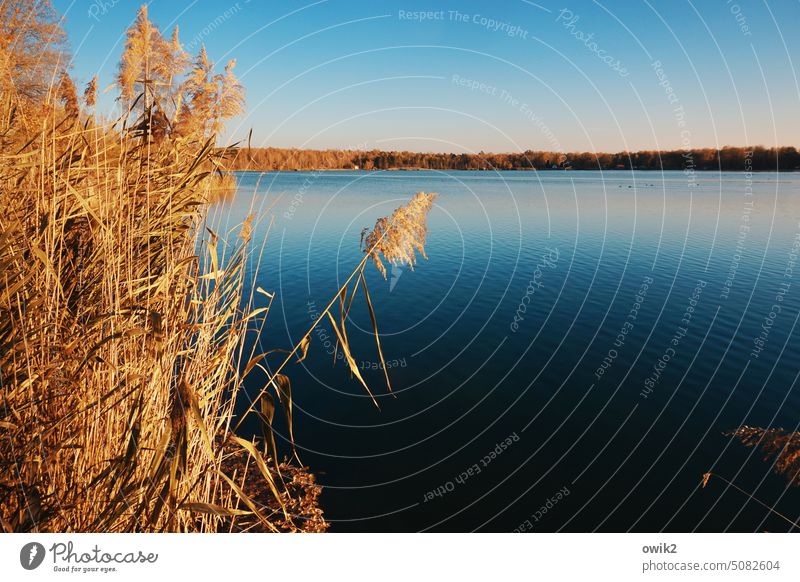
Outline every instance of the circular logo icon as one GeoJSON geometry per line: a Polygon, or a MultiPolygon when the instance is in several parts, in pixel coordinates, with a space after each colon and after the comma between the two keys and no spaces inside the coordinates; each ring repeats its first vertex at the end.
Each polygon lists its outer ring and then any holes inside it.
{"type": "Polygon", "coordinates": [[[40,566],[45,557],[45,549],[43,545],[37,542],[30,542],[23,546],[20,552],[20,562],[23,568],[27,570],[33,570],[40,566]]]}

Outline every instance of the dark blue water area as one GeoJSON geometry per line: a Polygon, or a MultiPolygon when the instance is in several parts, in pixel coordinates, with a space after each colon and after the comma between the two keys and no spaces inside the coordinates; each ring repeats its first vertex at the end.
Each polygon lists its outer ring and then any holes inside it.
{"type": "MultiPolygon", "coordinates": [[[[381,408],[375,406],[341,360],[333,364],[334,331],[326,320],[315,329],[306,361],[285,368],[293,384],[295,441],[299,455],[323,487],[322,504],[333,531],[787,531],[800,514],[800,496],[758,453],[723,434],[744,425],[797,429],[800,418],[798,335],[800,264],[794,265],[800,232],[800,177],[792,174],[613,172],[418,172],[240,173],[236,200],[215,208],[216,229],[233,232],[249,213],[258,215],[247,273],[248,282],[275,294],[260,348],[287,348],[297,342],[361,259],[360,232],[420,191],[439,193],[429,219],[428,260],[391,269],[386,280],[371,265],[366,272],[394,394],[387,393],[363,296],[356,297],[348,324],[352,352],[381,408]],[[702,475],[710,471],[736,484],[746,495],[716,476],[702,489],[702,475]]],[[[258,370],[248,378],[247,393],[256,395],[267,377],[258,370]]],[[[285,422],[277,421],[279,448],[288,453],[285,422]]],[[[282,357],[276,353],[265,361],[274,368],[282,357]]],[[[255,422],[247,422],[243,432],[258,433],[255,422]]],[[[256,293],[257,307],[267,298],[256,293]]]]}

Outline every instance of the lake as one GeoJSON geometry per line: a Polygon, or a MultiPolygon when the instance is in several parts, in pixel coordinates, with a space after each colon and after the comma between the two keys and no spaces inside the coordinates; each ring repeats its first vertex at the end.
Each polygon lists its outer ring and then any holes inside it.
{"type": "MultiPolygon", "coordinates": [[[[796,331],[800,300],[800,176],[793,174],[610,172],[336,172],[239,173],[237,198],[215,209],[223,230],[236,227],[253,209],[264,214],[252,237],[257,249],[267,237],[260,266],[252,257],[247,281],[276,294],[262,342],[264,349],[291,347],[361,259],[360,232],[422,190],[439,193],[429,219],[428,257],[414,268],[392,268],[386,281],[371,265],[366,271],[395,395],[387,395],[363,295],[351,311],[350,336],[354,356],[378,399],[379,410],[341,362],[332,366],[332,329],[326,321],[314,332],[307,360],[287,367],[294,393],[294,431],[299,455],[324,488],[321,502],[334,531],[787,531],[789,524],[717,477],[701,488],[702,475],[710,470],[796,521],[800,497],[757,453],[724,435],[742,425],[777,426],[796,431],[800,418],[800,353],[796,331]]],[[[247,391],[258,394],[264,375],[251,377],[247,391]]],[[[285,425],[278,422],[279,446],[287,452],[285,425]]]]}

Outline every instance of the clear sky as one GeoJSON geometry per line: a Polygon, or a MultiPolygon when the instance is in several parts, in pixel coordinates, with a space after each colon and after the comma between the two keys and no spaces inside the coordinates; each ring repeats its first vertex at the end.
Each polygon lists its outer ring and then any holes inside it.
{"type": "MultiPolygon", "coordinates": [[[[155,0],[149,3],[151,19],[167,34],[177,23],[185,49],[195,53],[202,43],[221,68],[228,59],[237,58],[237,72],[247,91],[247,114],[230,122],[226,140],[243,138],[252,129],[254,146],[442,151],[517,151],[526,149],[600,151],[738,145],[800,145],[800,37],[800,0],[662,0],[533,2],[524,0],[468,1],[231,0],[217,1],[155,0]]],[[[126,31],[142,2],[123,0],[54,0],[63,16],[74,54],[73,74],[82,84],[98,73],[102,89],[112,84],[126,31]]],[[[100,104],[109,111],[114,105],[112,89],[100,104]]]]}

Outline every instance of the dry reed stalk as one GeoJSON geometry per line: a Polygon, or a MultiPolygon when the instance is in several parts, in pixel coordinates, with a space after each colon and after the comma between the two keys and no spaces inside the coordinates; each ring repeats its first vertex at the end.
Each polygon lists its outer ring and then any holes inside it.
{"type": "MultiPolygon", "coordinates": [[[[212,177],[223,165],[223,156],[207,131],[172,132],[159,105],[167,100],[153,91],[145,108],[137,98],[134,112],[106,125],[95,124],[95,116],[80,111],[72,81],[63,76],[47,102],[30,102],[23,125],[15,111],[21,99],[0,99],[0,266],[0,522],[4,531],[221,531],[240,519],[267,531],[296,530],[280,478],[250,444],[229,431],[235,403],[245,377],[240,371],[243,337],[262,317],[244,294],[244,266],[248,257],[249,223],[244,224],[240,238],[227,241],[210,231],[204,239],[205,211],[216,187],[212,177]],[[281,510],[280,521],[273,521],[259,508],[267,505],[252,496],[252,478],[225,473],[233,468],[228,459],[247,453],[260,470],[260,477],[281,510]]],[[[207,104],[215,107],[214,123],[232,113],[240,97],[228,92],[216,106],[212,95],[207,104]]],[[[215,88],[234,89],[230,67],[214,78],[215,88]]],[[[86,94],[87,106],[94,106],[96,85],[93,81],[86,94]]],[[[157,29],[149,28],[148,38],[157,38],[157,29]]],[[[143,82],[150,87],[145,65],[143,82]]]]}
{"type": "Polygon", "coordinates": [[[705,489],[709,484],[712,477],[717,478],[765,508],[771,513],[776,515],[794,527],[800,528],[800,524],[792,520],[783,514],[774,509],[774,507],[770,506],[726,478],[714,472],[707,472],[702,476],[701,486],[705,489]]]}
{"type": "MultiPolygon", "coordinates": [[[[242,110],[242,93],[229,65],[216,76],[204,50],[190,66],[175,33],[171,44],[163,39],[143,8],[129,33],[118,82],[130,112],[112,123],[97,122],[95,79],[86,88],[83,112],[71,79],[65,73],[42,99],[24,101],[21,96],[0,95],[0,521],[3,531],[113,532],[146,531],[321,531],[327,527],[316,504],[319,490],[304,469],[280,463],[271,430],[276,406],[270,388],[287,418],[292,441],[292,389],[288,376],[279,373],[296,353],[304,358],[310,345],[309,330],[271,377],[258,398],[266,452],[234,433],[234,410],[246,377],[268,354],[245,353],[245,334],[263,331],[269,307],[253,309],[254,292],[272,295],[260,289],[244,293],[245,270],[255,217],[247,218],[238,236],[227,240],[207,225],[207,208],[220,192],[235,187],[225,168],[226,152],[213,145],[222,121],[242,110]],[[16,110],[24,102],[24,116],[16,110]]],[[[377,322],[363,272],[369,258],[381,269],[381,258],[413,266],[416,250],[424,256],[425,222],[434,195],[418,194],[408,205],[377,224],[365,256],[319,318],[330,316],[352,372],[369,391],[350,353],[345,324],[347,285],[354,283],[347,310],[360,283],[363,287],[382,361],[377,322]],[[329,311],[338,299],[342,307],[338,325],[329,311]]]]}
{"type": "MultiPolygon", "coordinates": [[[[194,238],[210,188],[200,161],[212,151],[208,146],[179,148],[162,151],[93,127],[93,134],[52,135],[40,146],[5,160],[0,175],[3,193],[0,223],[2,278],[0,285],[3,401],[1,459],[8,481],[2,484],[2,517],[5,530],[90,531],[212,531],[218,518],[187,509],[197,502],[222,507],[233,500],[214,479],[226,451],[218,443],[240,382],[231,362],[246,325],[241,307],[244,247],[209,277],[202,274],[196,256],[194,238]]],[[[215,245],[207,245],[204,252],[214,261],[215,245]]]]}
{"type": "MultiPolygon", "coordinates": [[[[374,337],[389,391],[391,387],[381,347],[376,317],[364,274],[364,270],[368,260],[372,261],[385,278],[386,272],[381,256],[394,265],[408,265],[413,269],[417,250],[425,258],[424,246],[427,234],[427,217],[437,193],[418,192],[406,205],[397,208],[391,216],[378,219],[373,229],[364,229],[361,236],[362,244],[366,241],[364,256],[305,333],[288,353],[283,361],[273,372],[267,371],[269,378],[264,386],[239,419],[234,429],[238,429],[250,413],[254,411],[255,406],[268,396],[268,390],[274,389],[283,403],[291,411],[291,390],[288,378],[281,373],[285,367],[298,352],[303,353],[298,362],[305,358],[310,342],[311,333],[324,318],[328,317],[337,337],[337,349],[341,348],[352,376],[356,377],[378,407],[377,401],[363,378],[351,353],[347,333],[346,323],[354,297],[359,285],[363,288],[367,306],[373,326],[374,337]],[[338,323],[330,311],[338,301],[340,305],[340,315],[338,323]],[[351,299],[345,308],[348,293],[351,299]]],[[[261,354],[257,359],[263,358],[267,354],[261,354]]]]}
{"type": "MultiPolygon", "coordinates": [[[[749,448],[760,449],[763,455],[763,460],[772,463],[772,468],[775,473],[787,479],[790,486],[800,486],[800,432],[788,432],[780,428],[772,428],[766,429],[744,425],[734,431],[724,433],[725,436],[733,437],[749,448]]],[[[703,475],[701,484],[703,489],[707,487],[712,477],[719,479],[795,527],[800,528],[799,524],[773,508],[726,478],[714,472],[708,472],[703,475]]]]}

